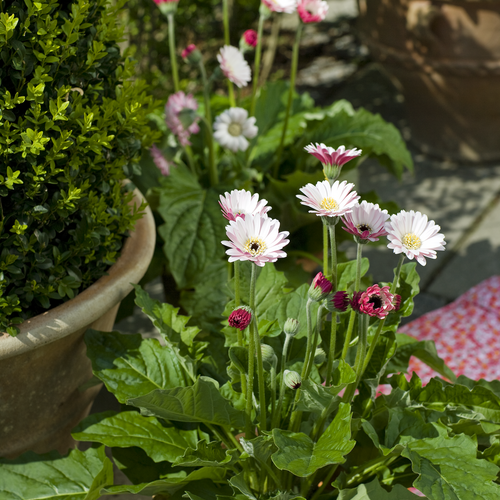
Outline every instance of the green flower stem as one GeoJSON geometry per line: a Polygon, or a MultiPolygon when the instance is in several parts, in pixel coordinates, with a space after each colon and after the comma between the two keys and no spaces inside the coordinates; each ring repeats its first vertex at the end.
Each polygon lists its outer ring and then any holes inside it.
{"type": "MultiPolygon", "coordinates": [[[[235,295],[235,309],[239,307],[240,303],[240,278],[239,261],[234,261],[234,273],[235,295]]],[[[237,328],[238,342],[238,346],[243,346],[243,335],[241,330],[237,328]]]]}
{"type": "Polygon", "coordinates": [[[365,314],[359,314],[358,319],[359,339],[356,356],[354,368],[356,375],[355,382],[349,385],[346,390],[342,401],[349,403],[351,402],[364,370],[364,361],[366,353],[367,341],[367,333],[369,316],[365,314]]]}
{"type": "MultiPolygon", "coordinates": [[[[254,381],[255,358],[256,354],[255,337],[253,333],[253,325],[255,320],[253,318],[249,328],[248,357],[248,378],[246,400],[246,429],[245,431],[246,439],[250,439],[254,436],[251,417],[252,407],[252,401],[254,381]]],[[[251,273],[250,294],[250,306],[253,315],[254,311],[252,307],[255,302],[255,266],[253,263],[251,267],[252,271],[251,273]],[[252,293],[252,288],[254,292],[252,293]]]]}
{"type": "Polygon", "coordinates": [[[276,371],[277,365],[277,359],[278,358],[274,357],[274,361],[272,365],[271,366],[270,374],[271,378],[271,410],[270,421],[271,425],[274,418],[275,411],[276,407],[276,381],[277,369],[276,371]]]}
{"type": "MultiPolygon", "coordinates": [[[[344,345],[341,357],[341,359],[345,361],[347,354],[348,349],[351,341],[354,324],[356,313],[353,309],[350,314],[349,322],[344,345]]],[[[359,291],[361,278],[362,249],[362,245],[358,243],[357,250],[356,280],[355,281],[355,292],[359,291]]]]}
{"type": "Polygon", "coordinates": [[[278,427],[280,423],[282,406],[285,389],[284,372],[286,364],[289,345],[292,337],[290,335],[286,335],[284,345],[283,344],[281,367],[281,376],[280,389],[278,403],[275,414],[273,416],[271,428],[278,427]]]}
{"type": "Polygon", "coordinates": [[[311,299],[308,299],[306,306],[306,317],[307,337],[307,341],[306,354],[304,360],[303,368],[302,369],[301,376],[303,380],[305,379],[309,360],[312,348],[313,337],[311,311],[311,306],[313,302],[311,299]]]}
{"type": "Polygon", "coordinates": [[[331,279],[333,287],[333,292],[337,292],[337,257],[336,244],[335,231],[336,225],[329,225],[328,227],[330,239],[331,257],[331,279]]]}
{"type": "MultiPolygon", "coordinates": [[[[224,41],[225,45],[230,45],[230,41],[229,18],[229,11],[228,0],[223,0],[223,13],[224,35],[224,41]]],[[[229,80],[227,81],[228,87],[228,92],[230,104],[231,107],[235,107],[236,103],[234,93],[233,83],[229,80]]]]}
{"type": "Polygon", "coordinates": [[[338,467],[338,463],[337,465],[333,466],[329,473],[327,475],[323,480],[323,484],[322,485],[315,493],[311,498],[311,500],[317,500],[322,493],[326,487],[330,485],[330,482],[338,467]]]}
{"type": "Polygon", "coordinates": [[[202,61],[200,61],[199,66],[202,77],[204,92],[205,116],[205,124],[207,128],[208,134],[209,163],[209,174],[211,186],[216,186],[219,181],[217,168],[215,164],[215,156],[213,140],[212,122],[209,89],[209,85],[204,65],[202,61]]]}
{"type": "MultiPolygon", "coordinates": [[[[384,325],[386,319],[382,319],[380,323],[375,335],[370,345],[363,367],[362,374],[366,369],[370,361],[376,346],[384,325]]],[[[397,289],[402,266],[406,255],[402,253],[396,269],[394,279],[390,291],[393,295],[397,289]]]]}
{"type": "Polygon", "coordinates": [[[322,217],[323,225],[323,272],[325,276],[328,274],[329,267],[328,266],[328,247],[329,249],[328,242],[328,227],[325,221],[325,218],[322,217]]]}
{"type": "Polygon", "coordinates": [[[171,63],[173,82],[174,80],[174,88],[175,92],[179,92],[179,81],[177,65],[176,57],[175,42],[175,31],[174,14],[170,13],[167,17],[168,17],[169,33],[169,46],[171,63]]]}
{"type": "Polygon", "coordinates": [[[332,312],[331,324],[330,343],[330,347],[328,356],[326,373],[325,382],[325,387],[330,385],[333,368],[333,362],[335,358],[336,343],[337,331],[337,313],[332,312]]]}
{"type": "Polygon", "coordinates": [[[298,65],[298,60],[300,40],[302,31],[303,23],[299,21],[299,25],[296,32],[295,42],[293,47],[292,62],[289,93],[285,116],[282,132],[280,143],[278,150],[274,167],[274,178],[278,178],[280,162],[281,162],[281,158],[284,148],[285,139],[292,105],[295,86],[295,82],[298,65]]]}
{"type": "Polygon", "coordinates": [[[190,168],[193,174],[194,174],[199,178],[200,173],[198,167],[194,161],[194,158],[191,146],[188,145],[183,148],[187,157],[190,168]]]}
{"type": "Polygon", "coordinates": [[[263,24],[264,26],[264,17],[261,13],[259,17],[258,30],[258,34],[257,45],[255,51],[253,78],[252,96],[250,110],[250,116],[254,116],[255,113],[256,101],[260,69],[261,56],[262,52],[263,24]]]}
{"type": "Polygon", "coordinates": [[[319,335],[322,327],[322,317],[324,308],[323,304],[318,308],[317,317],[317,325],[314,334],[313,341],[311,347],[311,351],[307,360],[307,365],[305,373],[303,380],[305,380],[309,378],[312,368],[314,364],[315,351],[317,347],[319,335]]]}

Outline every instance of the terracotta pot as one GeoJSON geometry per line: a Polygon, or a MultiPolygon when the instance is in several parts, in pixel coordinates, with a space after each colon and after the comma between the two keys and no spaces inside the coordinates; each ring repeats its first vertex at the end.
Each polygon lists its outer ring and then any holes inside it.
{"type": "Polygon", "coordinates": [[[497,95],[500,84],[500,2],[480,0],[443,1],[437,0],[358,0],[360,9],[359,28],[362,39],[369,46],[374,58],[382,64],[400,87],[405,97],[413,141],[425,152],[438,157],[461,161],[477,162],[500,160],[500,144],[496,134],[500,127],[500,100],[497,95]]]}
{"type": "MultiPolygon", "coordinates": [[[[100,385],[84,390],[78,389],[92,377],[91,363],[87,357],[83,336],[88,327],[111,332],[120,301],[133,289],[130,283],[138,283],[146,271],[153,255],[156,235],[154,220],[149,206],[124,244],[120,257],[105,275],[70,301],[22,323],[17,338],[4,334],[0,336],[0,456],[11,458],[29,450],[41,453],[55,449],[64,454],[74,443],[70,434],[72,428],[87,415],[94,399],[100,389],[100,385]]],[[[137,189],[133,202],[139,205],[143,198],[137,189]]]]}

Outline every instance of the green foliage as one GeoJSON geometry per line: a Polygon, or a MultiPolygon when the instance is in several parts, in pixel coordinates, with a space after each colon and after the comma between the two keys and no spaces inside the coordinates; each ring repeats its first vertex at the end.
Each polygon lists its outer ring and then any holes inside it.
{"type": "Polygon", "coordinates": [[[0,3],[0,216],[0,329],[15,333],[13,325],[71,298],[102,276],[119,255],[123,240],[141,214],[128,206],[131,195],[121,181],[137,171],[141,147],[151,145],[153,136],[145,118],[153,100],[147,95],[145,83],[139,80],[133,81],[133,62],[120,54],[118,43],[122,40],[122,29],[116,23],[116,14],[120,6],[104,0],[89,3],[82,0],[67,2],[26,0],[0,3]]]}

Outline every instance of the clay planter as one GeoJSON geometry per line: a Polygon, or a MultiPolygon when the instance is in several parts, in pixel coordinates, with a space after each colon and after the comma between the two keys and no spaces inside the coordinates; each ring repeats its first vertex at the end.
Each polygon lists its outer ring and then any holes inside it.
{"type": "MultiPolygon", "coordinates": [[[[0,457],[14,457],[29,449],[41,453],[55,449],[64,454],[74,443],[70,434],[72,428],[87,415],[94,399],[100,389],[100,385],[84,390],[78,389],[92,377],[91,363],[87,357],[83,336],[88,327],[111,332],[120,301],[133,289],[130,283],[138,283],[146,271],[153,255],[156,233],[152,214],[149,206],[124,245],[120,257],[105,275],[70,301],[22,323],[20,327],[21,333],[15,338],[6,334],[0,335],[0,457]]],[[[136,189],[134,202],[139,205],[143,197],[136,189]]]]}
{"type": "Polygon", "coordinates": [[[467,162],[482,162],[500,159],[500,142],[497,137],[500,126],[500,100],[497,95],[500,84],[500,2],[481,0],[359,0],[360,18],[359,26],[362,39],[369,47],[374,58],[381,63],[394,78],[405,96],[413,141],[425,152],[438,157],[467,162]]]}

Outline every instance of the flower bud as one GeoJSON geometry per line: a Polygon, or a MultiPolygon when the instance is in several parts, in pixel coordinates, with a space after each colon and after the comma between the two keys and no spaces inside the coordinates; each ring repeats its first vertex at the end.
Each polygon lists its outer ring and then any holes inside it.
{"type": "Polygon", "coordinates": [[[299,321],[293,318],[288,318],[285,323],[284,326],[284,333],[289,336],[294,337],[298,332],[300,324],[299,321]]]}
{"type": "Polygon", "coordinates": [[[241,52],[244,53],[252,50],[256,47],[258,39],[258,33],[254,30],[250,29],[245,31],[240,39],[239,46],[241,52]]]}
{"type": "Polygon", "coordinates": [[[177,10],[178,2],[178,0],[153,0],[158,6],[161,12],[166,16],[170,14],[174,14],[177,10]]]}
{"type": "Polygon", "coordinates": [[[183,50],[181,54],[182,58],[192,64],[197,64],[201,61],[202,57],[201,53],[197,48],[195,44],[190,44],[183,50]]]}
{"type": "Polygon", "coordinates": [[[252,319],[252,312],[250,308],[245,306],[241,306],[233,311],[230,315],[228,319],[229,325],[242,331],[251,323],[252,319]]]}
{"type": "Polygon", "coordinates": [[[270,345],[266,344],[261,344],[262,360],[265,363],[267,363],[273,366],[275,358],[277,362],[277,359],[273,349],[270,345]]]}
{"type": "Polygon", "coordinates": [[[288,370],[284,370],[284,381],[286,386],[291,389],[295,390],[299,389],[302,383],[302,381],[301,377],[297,372],[288,370]]]}
{"type": "Polygon", "coordinates": [[[326,308],[331,312],[345,312],[350,304],[349,296],[347,292],[343,291],[338,291],[332,295],[331,300],[327,300],[325,303],[326,308]]]}
{"type": "Polygon", "coordinates": [[[350,302],[352,309],[359,312],[360,304],[360,299],[364,292],[358,291],[359,292],[354,292],[350,302]]]}
{"type": "Polygon", "coordinates": [[[401,295],[395,293],[393,301],[394,309],[396,311],[400,310],[402,298],[401,295]]]}
{"type": "Polygon", "coordinates": [[[325,362],[326,358],[326,354],[323,348],[317,348],[315,352],[314,359],[314,364],[319,365],[323,364],[325,362]]]}
{"type": "Polygon", "coordinates": [[[324,276],[322,272],[319,272],[314,278],[309,290],[308,295],[310,299],[316,301],[320,301],[327,297],[332,290],[332,283],[324,276]]]}

